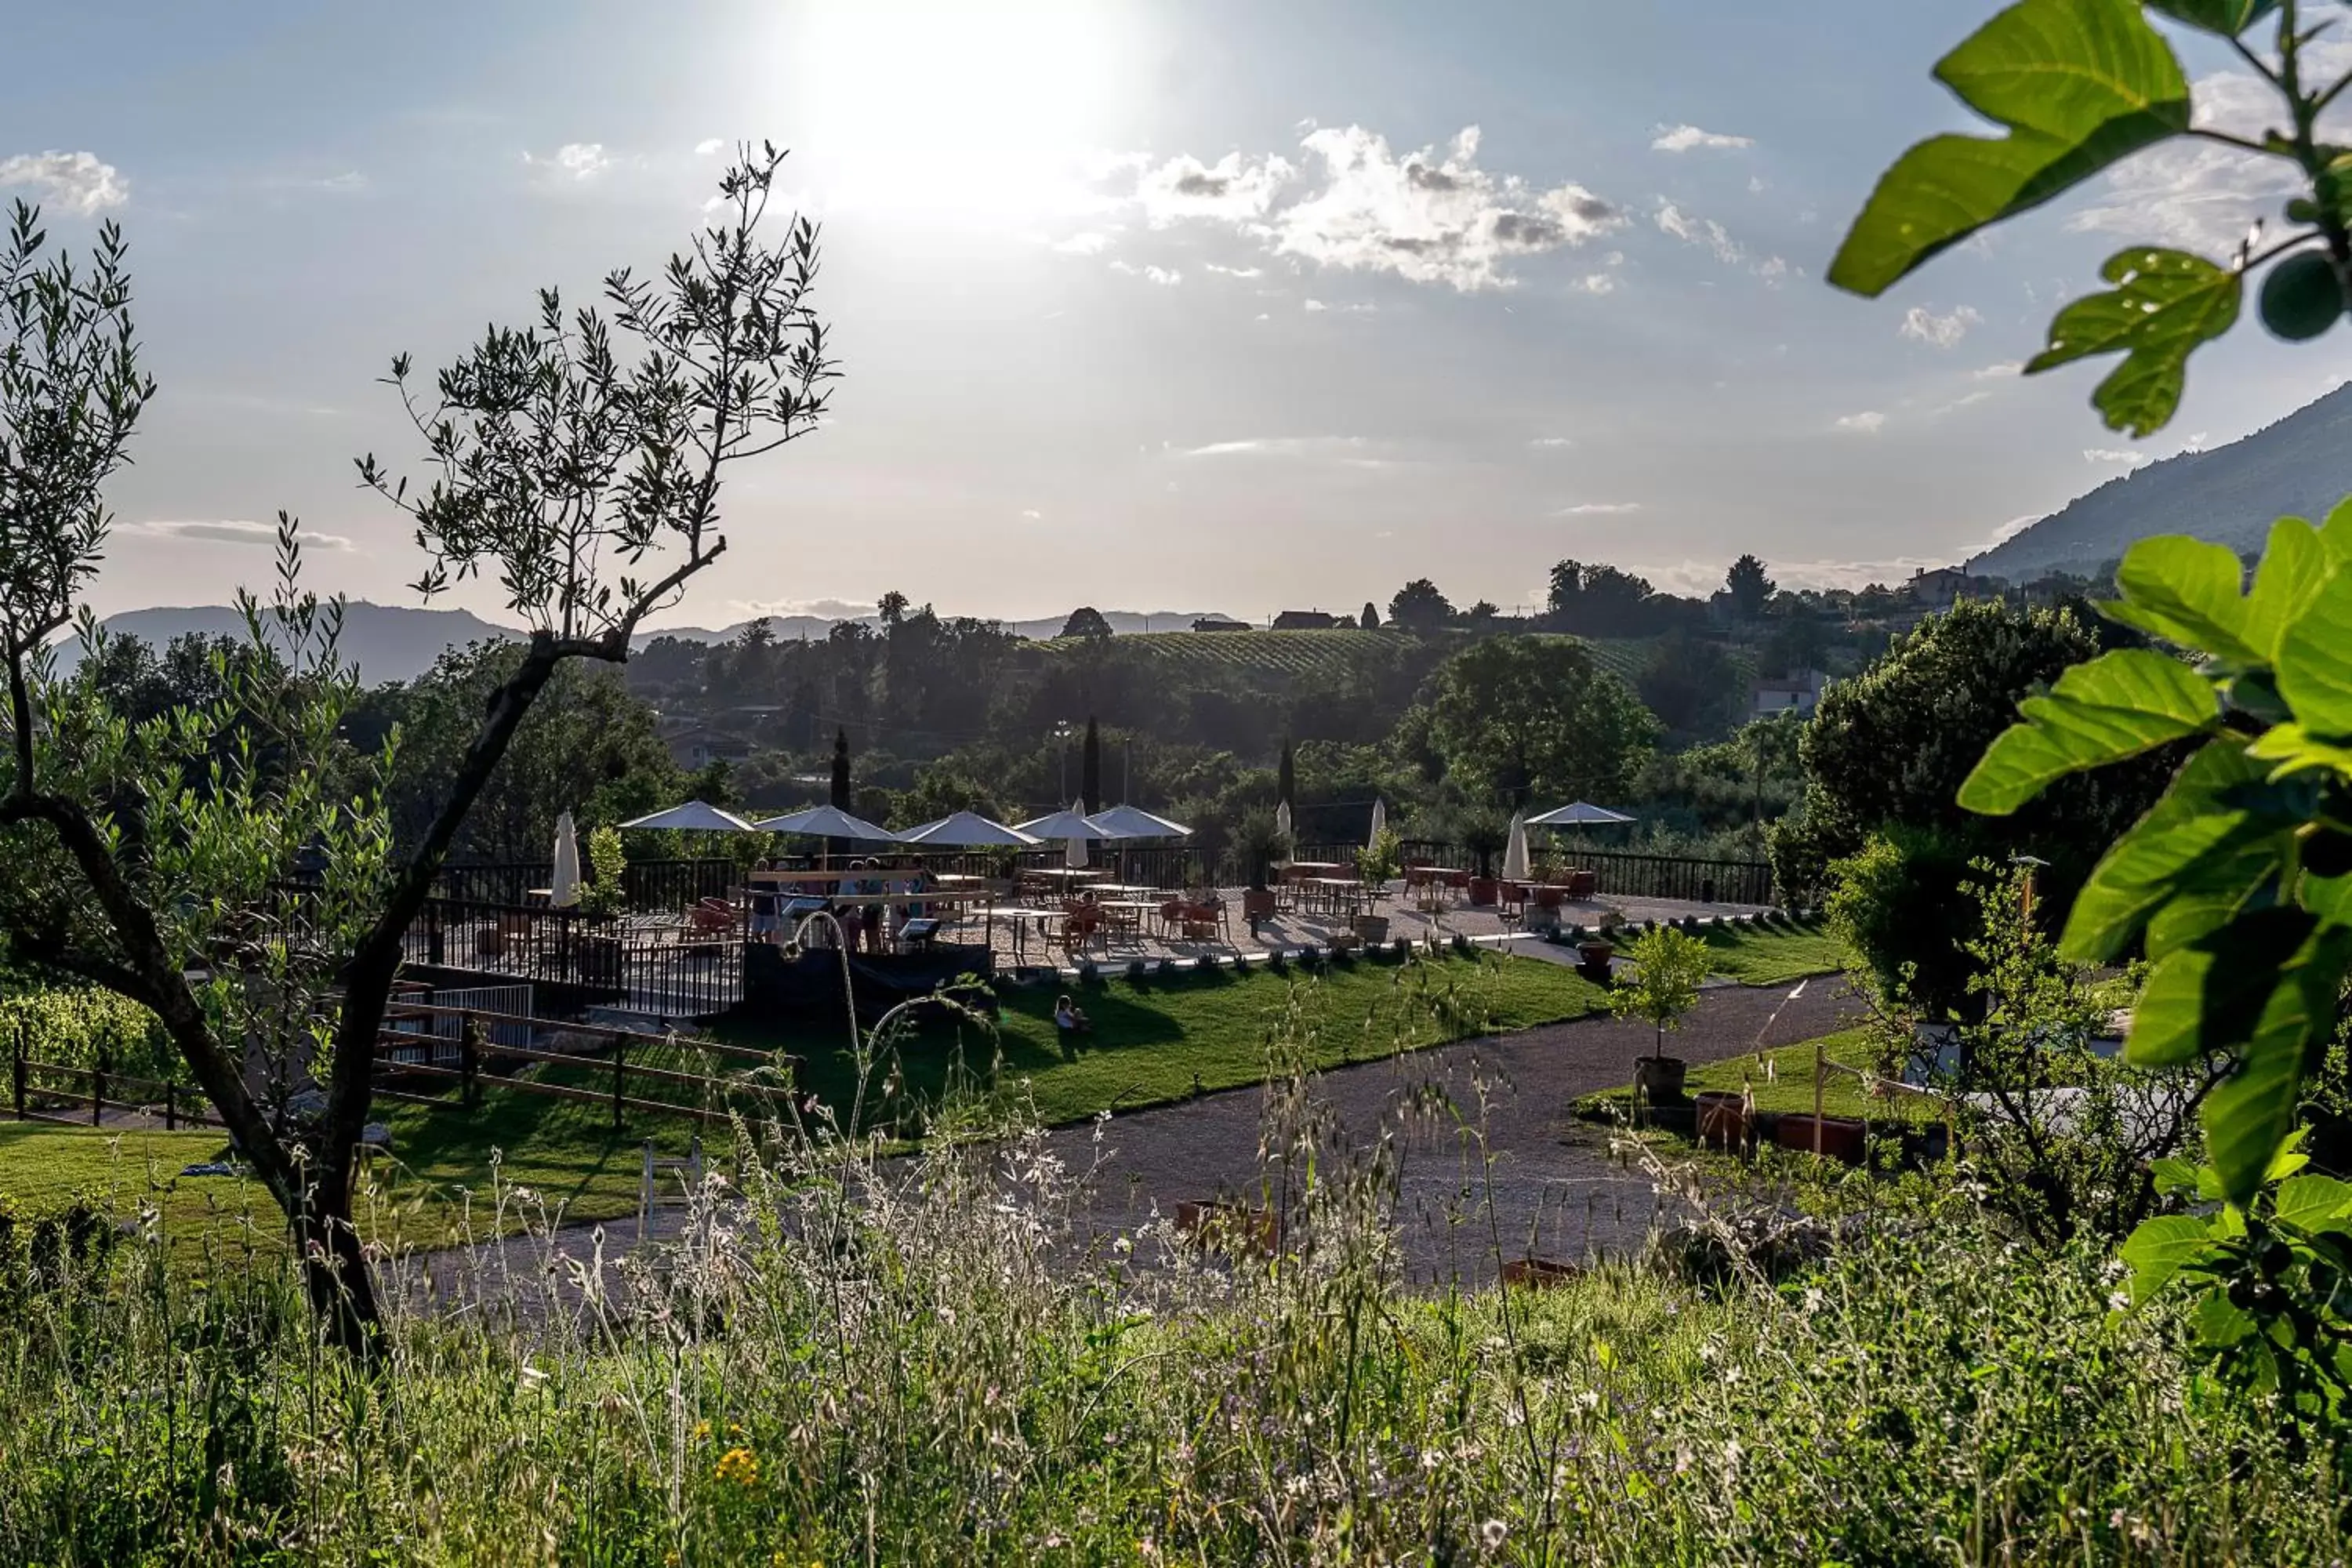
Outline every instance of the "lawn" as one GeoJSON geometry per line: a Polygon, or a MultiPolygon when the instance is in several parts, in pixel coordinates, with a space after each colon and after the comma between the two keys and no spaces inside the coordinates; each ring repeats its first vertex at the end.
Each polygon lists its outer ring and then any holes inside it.
{"type": "MultiPolygon", "coordinates": [[[[1816,1046],[1832,1061],[1861,1070],[1874,1068],[1874,1049],[1867,1030],[1855,1027],[1762,1054],[1750,1053],[1688,1068],[1685,1094],[1748,1089],[1758,1111],[1810,1113],[1813,1109],[1813,1068],[1816,1046]]],[[[1822,1105],[1828,1115],[1879,1121],[1937,1121],[1943,1119],[1942,1101],[1898,1092],[1874,1099],[1858,1079],[1836,1072],[1823,1088],[1822,1105]]],[[[1580,1113],[1603,1115],[1630,1109],[1632,1090],[1629,1084],[1579,1101],[1580,1113]]]]}
{"type": "Polygon", "coordinates": [[[1820,920],[1801,921],[1790,919],[1770,926],[1718,924],[1703,928],[1703,939],[1714,952],[1713,964],[1716,972],[1747,984],[1765,986],[1787,984],[1802,978],[1843,973],[1853,965],[1846,946],[1820,920]]]}
{"type": "MultiPolygon", "coordinates": [[[[1055,1125],[1264,1080],[1269,1040],[1289,1006],[1298,1006],[1308,1023],[1312,1065],[1320,1068],[1386,1057],[1404,1048],[1580,1016],[1601,1010],[1601,993],[1565,966],[1536,959],[1484,954],[1424,960],[1405,965],[1363,961],[1331,967],[1318,980],[1263,969],[1191,972],[1142,983],[1110,978],[1073,993],[1093,1025],[1090,1032],[1066,1043],[1052,1024],[1056,988],[1041,986],[1006,994],[994,1037],[977,1023],[931,1026],[905,1042],[876,1072],[877,1079],[895,1066],[902,1095],[935,1099],[957,1072],[986,1076],[993,1065],[1000,1086],[1024,1086],[1039,1117],[1055,1125]]],[[[802,1086],[844,1114],[856,1095],[856,1068],[845,1038],[818,1038],[742,1020],[723,1023],[715,1032],[721,1039],[791,1051],[803,1058],[802,1086]]],[[[868,1084],[869,1114],[877,1089],[868,1084]]]]}
{"type": "Polygon", "coordinates": [[[206,1271],[207,1260],[239,1267],[251,1247],[274,1252],[284,1245],[278,1206],[260,1184],[233,1177],[184,1177],[183,1167],[222,1159],[227,1146],[218,1131],[109,1131],[0,1121],[0,1198],[32,1216],[53,1215],[82,1197],[121,1220],[136,1219],[144,1205],[155,1206],[178,1258],[198,1273],[206,1271]]]}

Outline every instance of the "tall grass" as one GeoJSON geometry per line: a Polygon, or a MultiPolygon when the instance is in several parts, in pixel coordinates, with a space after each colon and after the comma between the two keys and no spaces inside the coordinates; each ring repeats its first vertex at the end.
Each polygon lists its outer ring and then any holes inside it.
{"type": "MultiPolygon", "coordinates": [[[[1088,1160],[990,1100],[955,1106],[911,1159],[791,1115],[738,1131],[743,1163],[696,1192],[676,1239],[618,1262],[563,1257],[551,1235],[386,1263],[396,1322],[383,1365],[366,1373],[316,1347],[293,1280],[268,1268],[232,1284],[191,1288],[140,1237],[101,1265],[10,1257],[0,1289],[0,1562],[53,1563],[280,1562],[677,1563],[2330,1562],[2344,1550],[2333,1456],[2290,1459],[2262,1412],[2196,1383],[2166,1314],[2113,1315],[2114,1270],[2092,1253],[2037,1253],[2002,1242],[1957,1196],[1939,1211],[1857,1230],[1821,1265],[1775,1283],[1750,1271],[1703,1285],[1656,1263],[1617,1262],[1548,1291],[1407,1293],[1393,1237],[1399,1150],[1454,1113],[1410,1095],[1378,1132],[1343,1142],[1310,1092],[1301,1011],[1270,1031],[1262,1197],[1282,1218],[1278,1248],[1202,1250],[1162,1217],[1129,1233],[1099,1232],[1087,1216],[1088,1160]]],[[[1454,1129],[1482,1170],[1475,1117],[1454,1129]]]]}

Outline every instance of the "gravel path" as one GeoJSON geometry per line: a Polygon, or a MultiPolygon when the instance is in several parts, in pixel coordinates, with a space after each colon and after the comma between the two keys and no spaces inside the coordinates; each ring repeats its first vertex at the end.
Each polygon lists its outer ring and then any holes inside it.
{"type": "MultiPolygon", "coordinates": [[[[1571,1120],[1575,1100],[1629,1081],[1633,1058],[1653,1047],[1647,1025],[1603,1018],[1581,1020],[1471,1041],[1322,1074],[1315,1093],[1353,1142],[1368,1142],[1409,1102],[1443,1096],[1434,1114],[1413,1117],[1418,1132],[1404,1142],[1398,1216],[1410,1277],[1422,1281],[1492,1277],[1495,1255],[1530,1254],[1570,1261],[1640,1245],[1657,1214],[1649,1180],[1610,1158],[1603,1131],[1571,1120]],[[1475,1145],[1458,1129],[1483,1122],[1492,1181],[1481,1173],[1475,1145]]],[[[1251,1088],[1113,1118],[1108,1124],[1091,1219],[1099,1227],[1130,1228],[1185,1200],[1256,1192],[1263,1089],[1251,1088]]],[[[1706,993],[1667,1049],[1696,1063],[1816,1037],[1860,1021],[1861,1009],[1834,977],[1796,987],[1720,987],[1706,993]]],[[[1079,1167],[1094,1158],[1093,1129],[1076,1128],[1054,1134],[1064,1159],[1079,1167]]]]}

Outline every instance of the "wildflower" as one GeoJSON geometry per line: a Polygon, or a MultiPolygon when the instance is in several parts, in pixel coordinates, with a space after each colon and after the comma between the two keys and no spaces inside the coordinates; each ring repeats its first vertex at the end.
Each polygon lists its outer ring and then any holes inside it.
{"type": "Polygon", "coordinates": [[[1483,1548],[1489,1552],[1499,1550],[1507,1538],[1508,1528],[1502,1521],[1489,1518],[1481,1527],[1480,1537],[1483,1548]]]}
{"type": "Polygon", "coordinates": [[[2131,1306],[2131,1297],[2127,1290],[2119,1289],[2110,1292],[2107,1298],[2107,1305],[2111,1310],[2118,1312],[2126,1310],[2131,1306]]]}
{"type": "Polygon", "coordinates": [[[1808,1287],[1803,1293],[1803,1310],[1809,1314],[1818,1312],[1823,1304],[1824,1299],[1823,1294],[1818,1287],[1808,1287]]]}
{"type": "Polygon", "coordinates": [[[707,1418],[697,1423],[692,1432],[692,1436],[695,1441],[699,1442],[709,1440],[712,1431],[711,1424],[707,1418]]]}
{"type": "Polygon", "coordinates": [[[714,1473],[719,1479],[737,1485],[748,1490],[757,1486],[760,1479],[760,1467],[757,1456],[748,1447],[737,1447],[730,1449],[720,1457],[714,1473]]]}

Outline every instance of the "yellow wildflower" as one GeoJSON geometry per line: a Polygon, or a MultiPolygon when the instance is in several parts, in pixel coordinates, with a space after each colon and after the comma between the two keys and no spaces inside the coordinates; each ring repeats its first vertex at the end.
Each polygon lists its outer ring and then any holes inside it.
{"type": "Polygon", "coordinates": [[[749,1489],[757,1486],[761,1478],[758,1457],[748,1447],[737,1447],[729,1449],[719,1460],[714,1473],[719,1479],[733,1483],[749,1489]]]}
{"type": "Polygon", "coordinates": [[[692,1432],[692,1439],[698,1442],[708,1440],[712,1432],[711,1423],[706,1419],[698,1422],[692,1432]]]}

